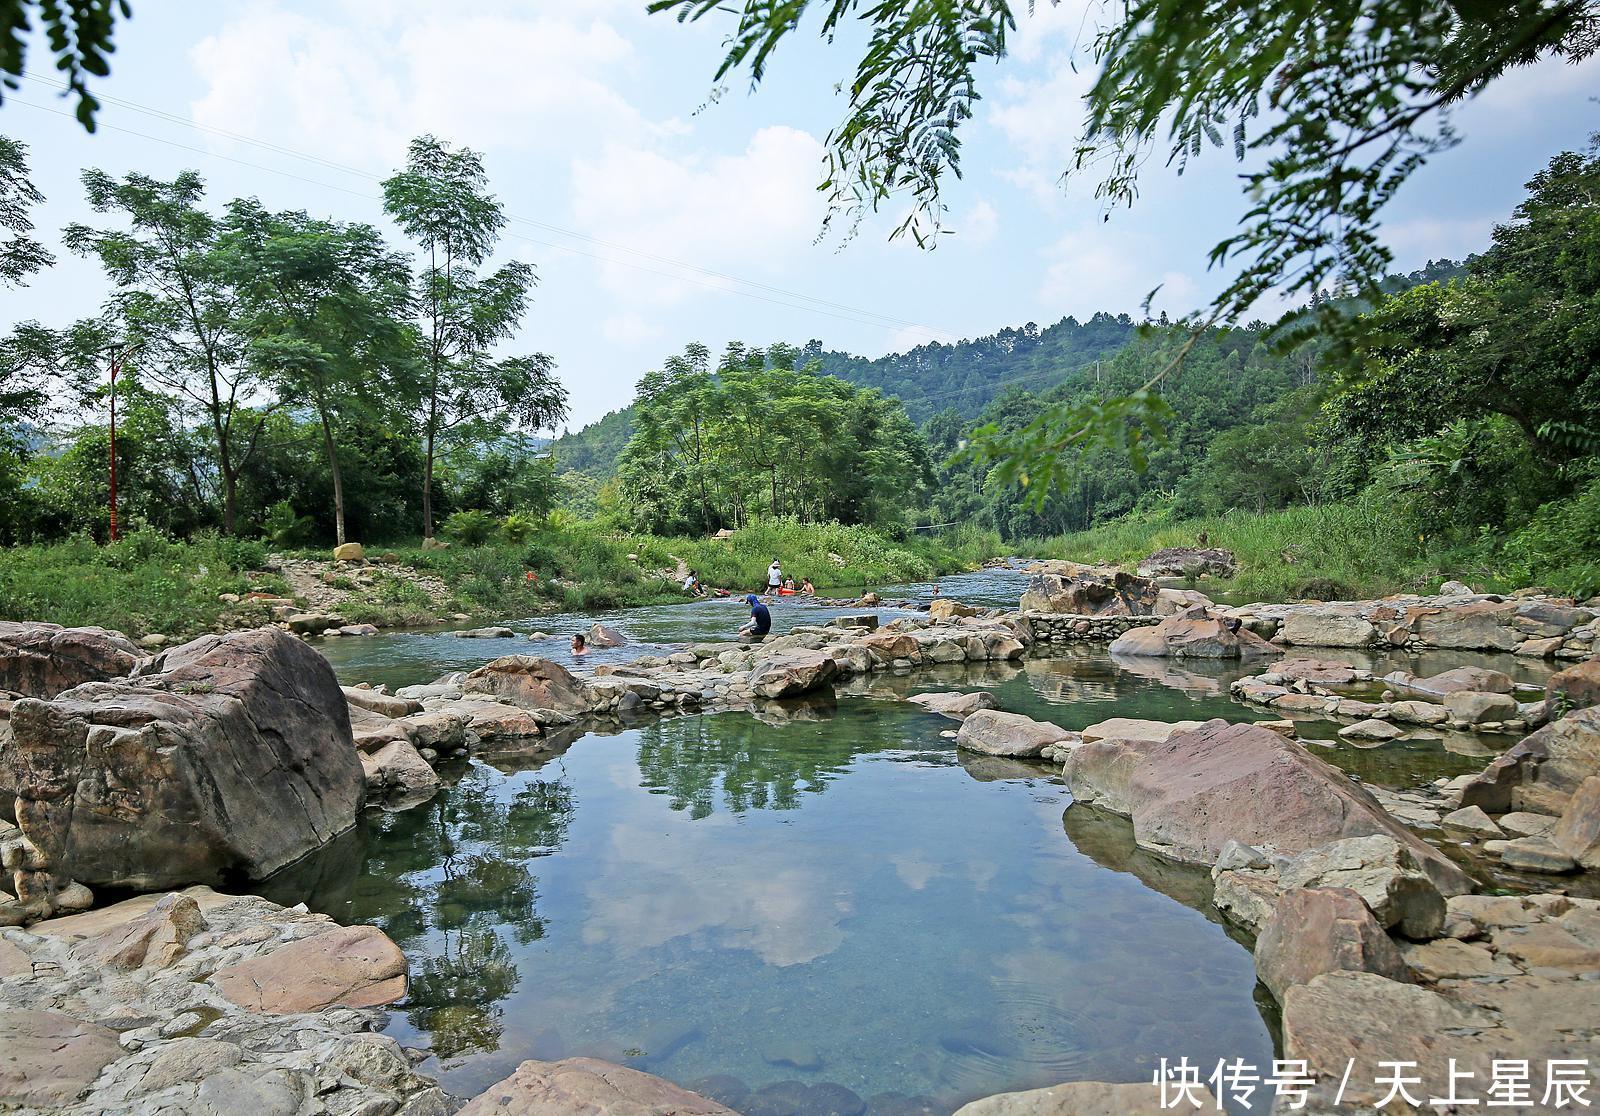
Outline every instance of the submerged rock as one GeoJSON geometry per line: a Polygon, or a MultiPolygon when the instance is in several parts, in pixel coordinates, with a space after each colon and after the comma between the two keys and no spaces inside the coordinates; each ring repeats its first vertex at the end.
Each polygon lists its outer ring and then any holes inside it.
{"type": "MultiPolygon", "coordinates": [[[[1163,1093],[1153,1082],[1119,1083],[1089,1082],[1078,1081],[1040,1089],[997,1094],[970,1102],[957,1110],[955,1116],[1155,1116],[1172,1111],[1172,1106],[1163,1103],[1163,1093]]],[[[1212,1110],[1215,1102],[1209,1089],[1202,1085],[1190,1090],[1183,1104],[1191,1109],[1196,1100],[1204,1109],[1212,1110]]]]}
{"type": "Polygon", "coordinates": [[[738,1116],[729,1108],[650,1074],[590,1058],[571,1058],[555,1062],[524,1060],[512,1075],[493,1085],[462,1108],[457,1116],[738,1116]]]}

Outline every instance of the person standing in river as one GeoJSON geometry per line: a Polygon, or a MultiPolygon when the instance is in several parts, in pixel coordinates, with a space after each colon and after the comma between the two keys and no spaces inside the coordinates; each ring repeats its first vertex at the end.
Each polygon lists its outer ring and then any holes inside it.
{"type": "Polygon", "coordinates": [[[777,593],[782,584],[783,576],[781,565],[779,559],[775,557],[767,570],[767,593],[771,595],[777,593]]]}

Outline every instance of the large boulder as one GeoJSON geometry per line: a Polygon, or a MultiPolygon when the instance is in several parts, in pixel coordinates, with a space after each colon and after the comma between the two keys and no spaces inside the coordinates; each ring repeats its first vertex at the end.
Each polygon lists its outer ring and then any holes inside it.
{"type": "Polygon", "coordinates": [[[1545,688],[1546,702],[1545,711],[1547,717],[1556,716],[1565,711],[1600,704],[1600,656],[1580,662],[1555,673],[1547,679],[1545,688]]]}
{"type": "Polygon", "coordinates": [[[1283,644],[1328,647],[1368,647],[1377,640],[1377,630],[1371,622],[1360,615],[1335,607],[1299,607],[1289,612],[1284,618],[1276,638],[1283,644]]]}
{"type": "Polygon", "coordinates": [[[122,634],[97,627],[66,628],[48,623],[0,621],[0,690],[35,698],[48,698],[87,682],[105,681],[130,675],[142,659],[142,652],[122,634]]]}
{"type": "Polygon", "coordinates": [[[1031,578],[1021,598],[1020,607],[1024,611],[1079,615],[1153,615],[1158,598],[1157,586],[1149,579],[1118,571],[1080,567],[1072,574],[1043,573],[1031,578]]]}
{"type": "Polygon", "coordinates": [[[1282,654],[1279,649],[1241,625],[1239,621],[1209,616],[1197,610],[1164,619],[1157,625],[1130,629],[1111,643],[1108,649],[1112,655],[1185,658],[1226,659],[1255,658],[1282,654]]]}
{"type": "Polygon", "coordinates": [[[1385,834],[1409,851],[1445,895],[1469,891],[1472,883],[1460,869],[1389,815],[1371,794],[1336,769],[1309,754],[1303,746],[1266,728],[1217,720],[1160,741],[1108,737],[1073,749],[1065,759],[1064,776],[1076,800],[1095,804],[1132,818],[1136,843],[1175,859],[1210,866],[1230,839],[1251,846],[1273,845],[1281,853],[1294,854],[1343,838],[1385,834]]]}
{"type": "Polygon", "coordinates": [[[438,792],[442,781],[412,743],[400,739],[373,751],[360,753],[360,757],[369,796],[380,800],[388,808],[408,808],[430,799],[438,792]]]}
{"type": "Polygon", "coordinates": [[[765,658],[752,669],[749,678],[749,686],[759,696],[770,699],[784,698],[809,692],[831,680],[839,671],[835,660],[824,652],[808,650],[782,651],[765,658]]]}
{"type": "Polygon", "coordinates": [[[1280,899],[1258,938],[1255,951],[1256,975],[1281,1004],[1289,989],[1324,973],[1339,971],[1372,972],[1396,981],[1408,981],[1411,975],[1397,947],[1356,892],[1342,887],[1290,890],[1280,899]]]}
{"type": "Polygon", "coordinates": [[[1511,810],[1544,807],[1543,812],[1558,813],[1584,780],[1600,773],[1600,706],[1592,706],[1575,711],[1540,728],[1503,753],[1462,789],[1462,806],[1477,805],[1490,814],[1501,814],[1511,810]]]}
{"type": "Polygon", "coordinates": [[[973,711],[962,723],[956,737],[956,744],[959,749],[988,755],[1028,758],[1037,757],[1047,748],[1067,742],[1076,744],[1080,739],[1077,734],[1050,723],[1037,721],[1022,715],[993,709],[973,711]]]}
{"type": "Polygon", "coordinates": [[[168,651],[133,678],[84,684],[47,701],[23,698],[12,712],[13,743],[0,758],[17,788],[17,820],[49,874],[97,886],[151,890],[175,886],[261,878],[322,846],[353,826],[364,801],[364,780],[352,739],[347,702],[327,661],[308,646],[276,628],[201,638],[168,651]]]}
{"type": "Polygon", "coordinates": [[[1385,679],[1409,691],[1436,697],[1458,692],[1477,692],[1510,695],[1515,686],[1509,675],[1488,668],[1473,666],[1462,666],[1423,678],[1408,677],[1403,680],[1392,676],[1385,679]]]}
{"type": "Polygon", "coordinates": [[[1582,867],[1593,869],[1600,868],[1600,776],[1591,776],[1585,780],[1571,796],[1565,809],[1549,838],[1559,849],[1582,867]]]}
{"type": "Polygon", "coordinates": [[[555,1062],[531,1060],[522,1062],[511,1076],[491,1086],[460,1110],[458,1116],[738,1116],[729,1108],[650,1074],[591,1058],[571,1058],[555,1062]]]}
{"type": "Polygon", "coordinates": [[[938,622],[949,622],[956,619],[974,617],[980,615],[981,609],[952,599],[944,598],[937,598],[931,602],[929,609],[929,616],[931,620],[938,622]]]}
{"type": "Polygon", "coordinates": [[[381,930],[370,926],[343,927],[295,941],[215,971],[209,981],[222,996],[248,1011],[264,1014],[292,1014],[319,1011],[338,1006],[356,1008],[383,1006],[403,998],[407,988],[407,963],[404,953],[381,930]]]}
{"type": "Polygon", "coordinates": [[[619,632],[599,622],[595,622],[591,627],[587,636],[588,645],[598,648],[614,648],[626,645],[627,639],[619,632]]]}
{"type": "Polygon", "coordinates": [[[1303,888],[1346,889],[1358,895],[1383,928],[1392,929],[1411,939],[1424,940],[1437,936],[1444,925],[1447,900],[1422,869],[1411,848],[1403,847],[1389,835],[1376,835],[1344,839],[1297,854],[1281,866],[1277,883],[1285,892],[1303,888]]]}
{"type": "Polygon", "coordinates": [[[1498,602],[1485,600],[1466,604],[1418,610],[1412,622],[1412,631],[1425,645],[1438,648],[1474,650],[1514,650],[1524,637],[1511,623],[1518,605],[1512,601],[1498,602]]]}
{"type": "Polygon", "coordinates": [[[467,693],[489,694],[499,700],[529,709],[548,709],[574,714],[589,711],[593,706],[593,698],[585,685],[563,666],[547,659],[524,655],[512,655],[497,658],[469,673],[462,682],[462,689],[467,693]]]}
{"type": "Polygon", "coordinates": [[[1156,551],[1139,563],[1137,569],[1138,575],[1146,578],[1169,577],[1195,577],[1205,575],[1227,578],[1233,577],[1239,568],[1233,552],[1221,548],[1167,547],[1156,551]]]}

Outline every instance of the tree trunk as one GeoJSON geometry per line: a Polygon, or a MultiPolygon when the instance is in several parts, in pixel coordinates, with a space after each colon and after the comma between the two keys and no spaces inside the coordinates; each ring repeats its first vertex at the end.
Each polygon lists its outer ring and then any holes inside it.
{"type": "Polygon", "coordinates": [[[423,537],[425,540],[434,538],[434,524],[431,491],[434,468],[434,436],[431,424],[425,438],[425,470],[422,491],[423,537]]]}
{"type": "Polygon", "coordinates": [[[336,448],[329,418],[325,409],[319,408],[324,437],[325,448],[330,468],[334,498],[336,545],[343,545],[346,540],[344,493],[336,448]]]}

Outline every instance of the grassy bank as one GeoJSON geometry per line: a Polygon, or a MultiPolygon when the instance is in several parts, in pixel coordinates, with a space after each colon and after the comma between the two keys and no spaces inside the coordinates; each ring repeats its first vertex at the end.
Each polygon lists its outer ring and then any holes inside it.
{"type": "Polygon", "coordinates": [[[1230,589],[1254,600],[1369,598],[1400,592],[1434,591],[1446,579],[1460,579],[1483,591],[1505,591],[1538,584],[1583,598],[1597,592],[1600,570],[1566,552],[1529,545],[1526,529],[1505,538],[1485,537],[1467,542],[1428,536],[1411,517],[1382,500],[1370,499],[1351,503],[1297,507],[1257,514],[1235,512],[1220,516],[1187,518],[1171,507],[1120,519],[1082,532],[1016,544],[1018,552],[1129,567],[1161,547],[1209,545],[1233,550],[1241,569],[1230,589]]]}
{"type": "MultiPolygon", "coordinates": [[[[611,533],[585,521],[530,529],[513,542],[498,533],[473,545],[458,539],[446,550],[424,550],[418,539],[366,544],[368,558],[384,558],[361,568],[372,584],[357,585],[353,568],[331,568],[329,586],[348,596],[337,609],[349,621],[398,626],[428,623],[445,611],[495,619],[555,612],[596,610],[683,600],[675,574],[680,560],[697,571],[706,584],[740,590],[756,586],[775,555],[796,578],[810,576],[820,592],[871,584],[922,579],[974,565],[1000,548],[998,537],[981,533],[899,541],[865,528],[778,521],[746,528],[727,540],[669,538],[611,533]],[[436,577],[448,590],[448,600],[435,600],[411,573],[436,577]]],[[[283,577],[265,570],[269,551],[261,542],[205,536],[183,541],[141,528],[115,544],[99,545],[83,536],[48,544],[0,549],[0,619],[49,621],[66,625],[100,625],[138,636],[155,632],[184,638],[241,622],[236,608],[218,598],[259,588],[289,594],[283,577]]],[[[288,552],[297,557],[326,561],[329,551],[319,548],[288,552]]]]}

